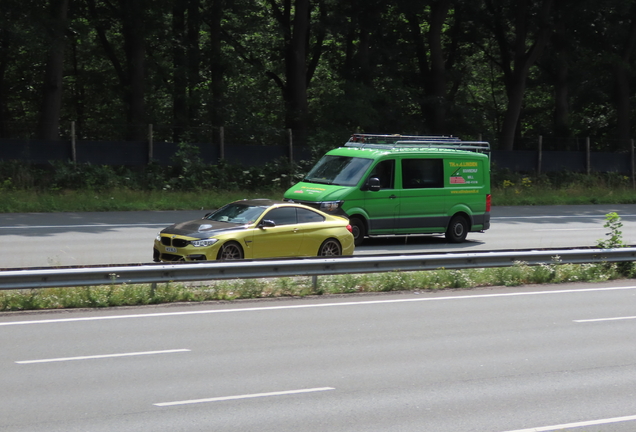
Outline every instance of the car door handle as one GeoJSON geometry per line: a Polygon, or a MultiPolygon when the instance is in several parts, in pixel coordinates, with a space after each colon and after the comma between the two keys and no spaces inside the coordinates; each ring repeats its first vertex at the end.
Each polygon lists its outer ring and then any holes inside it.
{"type": "Polygon", "coordinates": [[[393,199],[397,198],[397,196],[392,194],[392,195],[389,196],[389,199],[393,199]]]}

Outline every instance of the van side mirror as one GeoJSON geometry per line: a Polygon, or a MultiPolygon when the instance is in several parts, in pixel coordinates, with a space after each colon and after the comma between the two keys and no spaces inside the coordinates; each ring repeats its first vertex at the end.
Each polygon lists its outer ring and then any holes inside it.
{"type": "Polygon", "coordinates": [[[379,178],[375,177],[371,177],[368,181],[368,190],[373,191],[379,191],[381,188],[381,184],[379,178]]]}
{"type": "Polygon", "coordinates": [[[274,221],[270,220],[263,220],[258,224],[258,228],[273,227],[277,226],[276,225],[274,221]]]}

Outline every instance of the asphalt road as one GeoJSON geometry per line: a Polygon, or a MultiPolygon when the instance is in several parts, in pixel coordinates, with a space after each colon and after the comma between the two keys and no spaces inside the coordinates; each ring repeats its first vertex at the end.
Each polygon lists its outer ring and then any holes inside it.
{"type": "Polygon", "coordinates": [[[426,432],[583,431],[624,432],[636,430],[636,287],[632,281],[606,283],[349,296],[43,313],[0,313],[0,432],[208,431],[335,432],[426,432]]]}
{"type": "MultiPolygon", "coordinates": [[[[158,231],[173,223],[202,217],[207,211],[184,211],[77,213],[52,213],[0,214],[0,268],[146,263],[152,260],[152,243],[158,231]]],[[[355,254],[439,252],[594,246],[597,240],[605,238],[604,218],[607,213],[614,211],[620,215],[624,224],[623,239],[627,244],[636,244],[636,205],[586,205],[582,206],[541,206],[493,207],[491,229],[483,233],[471,233],[464,244],[447,244],[442,236],[387,237],[370,239],[356,250],[355,254]]]]}

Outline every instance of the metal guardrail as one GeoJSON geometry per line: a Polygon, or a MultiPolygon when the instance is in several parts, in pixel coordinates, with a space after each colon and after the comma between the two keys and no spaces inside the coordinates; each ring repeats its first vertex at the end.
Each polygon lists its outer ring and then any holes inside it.
{"type": "Polygon", "coordinates": [[[420,271],[441,269],[461,269],[503,267],[512,266],[519,262],[529,265],[535,265],[551,263],[572,264],[636,261],[636,247],[612,249],[559,249],[545,250],[434,254],[361,256],[329,258],[282,259],[270,260],[161,264],[101,267],[6,270],[0,272],[0,290],[126,284],[182,282],[196,281],[298,276],[309,276],[400,271],[420,271]]]}

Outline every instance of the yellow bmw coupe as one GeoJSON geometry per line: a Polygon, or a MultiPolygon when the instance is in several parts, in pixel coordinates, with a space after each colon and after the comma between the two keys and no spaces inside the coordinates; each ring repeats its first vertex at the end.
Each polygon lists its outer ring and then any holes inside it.
{"type": "Polygon", "coordinates": [[[233,202],[197,220],[174,224],[162,230],[155,239],[153,251],[154,262],[253,259],[277,257],[327,256],[352,255],[354,250],[354,240],[348,220],[344,217],[330,215],[304,205],[274,201],[266,199],[253,199],[233,202]]]}

